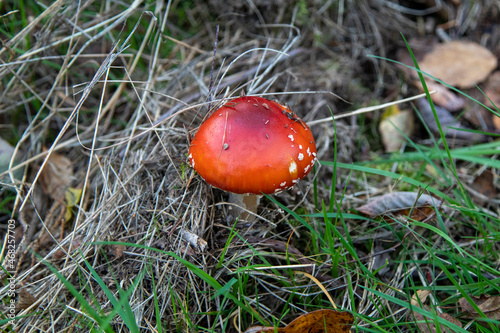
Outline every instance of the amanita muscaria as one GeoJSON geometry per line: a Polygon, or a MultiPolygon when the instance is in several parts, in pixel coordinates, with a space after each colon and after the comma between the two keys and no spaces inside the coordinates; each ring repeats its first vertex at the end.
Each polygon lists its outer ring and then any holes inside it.
{"type": "Polygon", "coordinates": [[[316,146],[312,133],[306,124],[286,107],[278,103],[260,97],[250,96],[244,96],[226,102],[201,124],[191,143],[189,153],[189,161],[191,165],[207,183],[220,189],[238,194],[251,194],[256,195],[277,193],[291,187],[301,180],[311,171],[316,159],[316,146]]]}

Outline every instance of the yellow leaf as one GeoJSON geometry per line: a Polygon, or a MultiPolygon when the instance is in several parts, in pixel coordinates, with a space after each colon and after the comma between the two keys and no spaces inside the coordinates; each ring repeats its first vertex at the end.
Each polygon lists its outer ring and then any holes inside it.
{"type": "Polygon", "coordinates": [[[67,222],[71,219],[72,215],[71,209],[78,203],[79,203],[81,198],[82,192],[82,188],[74,188],[70,187],[66,190],[65,194],[66,202],[66,210],[65,215],[64,217],[66,222],[67,222]]]}

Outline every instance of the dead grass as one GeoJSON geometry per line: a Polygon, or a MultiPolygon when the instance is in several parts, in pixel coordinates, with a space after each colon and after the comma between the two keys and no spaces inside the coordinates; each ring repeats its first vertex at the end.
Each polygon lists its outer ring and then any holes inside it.
{"type": "MultiPolygon", "coordinates": [[[[302,264],[305,271],[316,276],[335,299],[337,306],[360,314],[358,328],[373,328],[383,322],[404,322],[409,310],[369,292],[374,280],[357,278],[366,269],[372,272],[384,264],[375,254],[384,243],[396,244],[402,227],[378,226],[371,221],[349,221],[340,231],[345,238],[351,234],[360,260],[340,262],[337,278],[332,275],[334,253],[321,250],[328,245],[349,257],[349,251],[340,251],[343,242],[324,244],[309,233],[298,221],[305,218],[319,234],[325,231],[319,218],[294,216],[321,212],[321,200],[329,204],[333,186],[336,203],[331,207],[344,212],[365,203],[369,197],[395,186],[395,180],[387,177],[371,177],[327,164],[317,168],[316,173],[293,189],[265,201],[260,208],[260,218],[253,223],[237,222],[225,194],[206,185],[185,162],[189,139],[208,112],[226,98],[242,94],[269,95],[289,104],[307,122],[358,107],[393,100],[399,90],[399,73],[389,63],[365,56],[371,54],[390,57],[402,41],[399,34],[415,35],[419,22],[395,5],[385,1],[300,1],[294,6],[283,6],[281,1],[237,1],[225,9],[218,0],[191,6],[179,1],[132,1],[127,5],[115,1],[59,2],[26,4],[19,8],[11,2],[0,5],[3,10],[0,57],[0,115],[3,124],[0,133],[15,145],[17,159],[3,179],[2,197],[14,200],[7,205],[16,221],[16,284],[35,298],[23,309],[17,309],[18,320],[1,323],[4,331],[89,332],[94,324],[59,278],[43,262],[51,263],[103,316],[114,310],[107,295],[85,263],[90,264],[113,294],[132,287],[137,276],[144,274],[127,299],[141,331],[234,331],[243,329],[263,318],[269,323],[288,322],[298,314],[329,304],[323,291],[305,275],[296,274],[285,265],[302,264]],[[73,216],[65,223],[66,202],[40,185],[44,168],[54,168],[54,157],[63,155],[71,162],[66,186],[82,190],[82,201],[72,209],[73,216]],[[213,59],[216,25],[220,25],[216,53],[213,59]],[[274,266],[268,270],[252,270],[253,265],[274,266]],[[203,272],[190,268],[177,257],[185,260],[203,272]],[[216,289],[210,277],[222,288],[216,289]],[[247,307],[237,306],[236,299],[247,307]]],[[[370,158],[371,138],[360,136],[360,125],[354,119],[347,121],[314,126],[319,160],[349,163],[370,158]],[[336,154],[331,142],[338,138],[336,154]]],[[[418,268],[416,247],[410,271],[401,263],[390,264],[393,273],[380,278],[386,284],[377,290],[395,298],[407,285],[409,276],[425,282],[418,268]]],[[[129,331],[117,315],[110,322],[113,331],[129,331]]],[[[487,13],[495,8],[493,4],[475,7],[474,13],[487,13]]],[[[55,186],[62,181],[57,174],[47,182],[55,186]]],[[[0,290],[1,299],[7,299],[8,284],[0,290]]],[[[459,234],[464,227],[452,224],[459,234]]]]}

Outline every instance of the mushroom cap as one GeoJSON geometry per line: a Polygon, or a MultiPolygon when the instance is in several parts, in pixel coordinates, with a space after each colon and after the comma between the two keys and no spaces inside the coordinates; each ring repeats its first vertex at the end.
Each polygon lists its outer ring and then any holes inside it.
{"type": "Polygon", "coordinates": [[[236,98],[227,102],[203,122],[191,143],[189,154],[189,160],[192,167],[211,185],[220,189],[240,194],[269,194],[276,193],[291,187],[304,177],[311,171],[316,159],[316,146],[312,133],[306,124],[286,107],[277,103],[260,97],[250,96],[236,98]]]}

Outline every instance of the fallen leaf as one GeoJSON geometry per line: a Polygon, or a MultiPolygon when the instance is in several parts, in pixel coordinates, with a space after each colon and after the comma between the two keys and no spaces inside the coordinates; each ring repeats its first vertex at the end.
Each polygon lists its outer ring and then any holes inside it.
{"type": "MultiPolygon", "coordinates": [[[[1,138],[0,139],[0,174],[8,170],[10,162],[14,155],[15,150],[8,142],[1,138]]],[[[14,178],[19,179],[21,178],[24,170],[20,168],[13,171],[14,178]]],[[[16,166],[17,163],[14,163],[13,162],[13,166],[16,166]]],[[[2,179],[9,176],[5,175],[2,179]]],[[[14,162],[18,160],[17,158],[14,162]]],[[[11,181],[9,177],[9,182],[11,181]]],[[[18,153],[16,157],[17,157],[18,157],[18,153]]]]}
{"type": "MultiPolygon", "coordinates": [[[[484,139],[484,136],[480,134],[464,131],[458,129],[466,129],[453,117],[449,111],[441,107],[435,105],[435,110],[443,131],[446,137],[451,138],[469,141],[480,141],[484,139]]],[[[439,130],[434,114],[430,105],[426,98],[420,98],[415,101],[421,116],[425,123],[432,132],[438,134],[439,130]]]]}
{"type": "Polygon", "coordinates": [[[500,108],[500,71],[496,71],[491,74],[486,82],[485,86],[483,91],[486,96],[484,96],[484,104],[489,107],[493,108],[498,107],[500,108]]]}
{"type": "Polygon", "coordinates": [[[63,155],[55,153],[52,153],[41,172],[39,180],[42,188],[45,194],[49,195],[52,199],[62,201],[65,199],[65,193],[73,178],[73,165],[72,161],[63,155]]]}
{"type": "Polygon", "coordinates": [[[111,247],[113,254],[116,259],[120,258],[123,256],[123,252],[126,248],[126,246],[122,244],[112,244],[111,247]]]}
{"type": "Polygon", "coordinates": [[[394,105],[386,109],[382,117],[382,119],[379,125],[379,129],[386,152],[398,152],[405,141],[405,134],[407,137],[413,135],[414,125],[414,119],[412,111],[408,110],[400,110],[398,106],[394,105]]]}
{"type": "Polygon", "coordinates": [[[12,157],[14,153],[14,148],[6,141],[1,138],[0,139],[0,172],[3,172],[7,170],[12,157]]]}
{"type": "Polygon", "coordinates": [[[433,76],[452,86],[460,88],[470,88],[486,79],[491,72],[497,67],[497,59],[489,50],[476,43],[468,41],[452,41],[450,42],[436,45],[431,52],[427,53],[419,64],[420,69],[424,72],[433,76]]]}
{"type": "Polygon", "coordinates": [[[476,177],[471,185],[472,188],[484,196],[483,198],[479,197],[478,201],[481,205],[486,203],[487,199],[492,199],[496,197],[497,193],[496,188],[494,184],[494,173],[490,170],[484,170],[481,174],[476,177]]]}
{"type": "MultiPolygon", "coordinates": [[[[440,44],[438,39],[434,36],[429,36],[421,38],[412,38],[408,40],[408,44],[412,51],[414,56],[418,63],[420,63],[425,55],[431,52],[435,46],[440,44]]],[[[413,59],[408,51],[406,45],[405,47],[398,49],[396,56],[398,61],[406,65],[406,66],[397,65],[403,72],[408,80],[412,81],[418,79],[418,75],[416,71],[405,66],[414,67],[413,59]]]]}
{"type": "MultiPolygon", "coordinates": [[[[489,296],[484,294],[478,297],[476,296],[470,296],[470,297],[477,307],[485,314],[488,319],[496,320],[500,320],[500,296],[489,296]]],[[[472,306],[467,299],[463,297],[458,302],[463,311],[467,313],[470,317],[482,317],[472,306]]]]}
{"type": "Polygon", "coordinates": [[[354,322],[354,318],[353,315],[347,312],[340,312],[327,309],[322,309],[301,315],[284,328],[279,328],[259,326],[249,328],[244,332],[247,333],[274,332],[291,333],[340,333],[349,333],[354,322]]]}
{"type": "MultiPolygon", "coordinates": [[[[431,94],[431,98],[435,104],[440,106],[450,111],[458,111],[464,108],[465,104],[465,100],[440,83],[428,78],[425,78],[426,84],[429,91],[435,91],[437,93],[431,94]]],[[[424,90],[420,80],[416,80],[414,83],[421,93],[424,93],[424,90]]]]}
{"type": "Polygon", "coordinates": [[[429,195],[412,192],[394,192],[373,198],[371,202],[357,208],[357,210],[366,215],[372,217],[380,215],[408,215],[412,213],[411,218],[420,221],[422,221],[434,211],[434,207],[439,206],[439,200],[429,195]]]}
{"type": "MultiPolygon", "coordinates": [[[[60,259],[65,256],[66,256],[69,249],[69,248],[68,244],[66,244],[62,246],[63,247],[58,249],[54,252],[53,257],[55,259],[60,259]]],[[[72,244],[72,251],[73,251],[79,248],[82,244],[82,240],[79,238],[74,238],[72,244]]]]}
{"type": "Polygon", "coordinates": [[[495,115],[493,115],[493,123],[495,126],[495,128],[500,130],[500,117],[499,117],[495,115]]]}
{"type": "Polygon", "coordinates": [[[18,293],[18,297],[19,297],[18,301],[16,305],[16,311],[24,310],[28,308],[38,300],[33,296],[26,290],[24,289],[20,289],[18,293]]]}
{"type": "Polygon", "coordinates": [[[80,202],[81,197],[83,189],[81,188],[77,188],[69,187],[65,193],[66,200],[66,204],[65,221],[68,222],[71,218],[73,214],[72,213],[72,208],[80,202]]]}
{"type": "MultiPolygon", "coordinates": [[[[428,333],[434,333],[438,332],[435,323],[432,318],[425,317],[424,315],[417,312],[413,311],[409,316],[413,315],[417,321],[417,325],[421,332],[428,333]]],[[[430,290],[418,290],[412,298],[411,302],[412,306],[421,308],[427,311],[432,312],[432,308],[424,304],[431,292],[430,290]]],[[[462,328],[462,325],[460,321],[454,317],[446,313],[438,312],[437,311],[436,315],[462,328]]],[[[455,332],[450,329],[446,327],[440,326],[439,332],[455,332]]]]}
{"type": "Polygon", "coordinates": [[[391,268],[390,264],[392,263],[392,259],[389,254],[385,249],[380,243],[381,242],[375,239],[375,245],[371,252],[375,255],[373,256],[370,268],[373,272],[374,270],[380,276],[384,276],[391,268]]]}
{"type": "Polygon", "coordinates": [[[181,237],[191,245],[194,249],[198,249],[200,252],[204,252],[208,245],[208,243],[203,239],[197,235],[191,232],[184,229],[181,229],[180,233],[181,237]]]}
{"type": "MultiPolygon", "coordinates": [[[[495,110],[500,109],[500,71],[496,71],[491,74],[486,83],[486,87],[484,89],[484,94],[486,95],[484,98],[484,104],[489,107],[495,110]]],[[[493,121],[492,122],[496,129],[500,129],[500,119],[497,115],[493,114],[488,111],[489,115],[491,115],[493,121]]]]}

